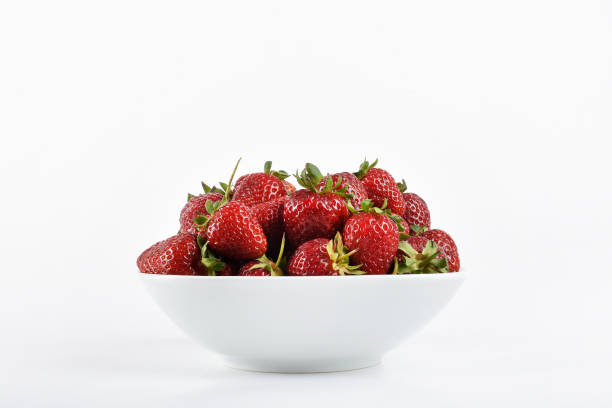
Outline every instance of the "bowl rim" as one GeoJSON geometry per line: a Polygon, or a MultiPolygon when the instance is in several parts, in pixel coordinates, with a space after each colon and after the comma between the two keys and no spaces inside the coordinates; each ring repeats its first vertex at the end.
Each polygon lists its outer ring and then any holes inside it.
{"type": "Polygon", "coordinates": [[[197,275],[178,275],[145,273],[138,271],[136,273],[145,279],[175,280],[182,279],[213,280],[268,280],[272,281],[279,280],[301,280],[305,279],[312,280],[338,280],[342,279],[361,280],[368,280],[373,279],[382,280],[387,279],[391,280],[396,279],[436,280],[443,280],[464,279],[466,275],[464,268],[457,272],[424,274],[408,274],[394,275],[390,274],[378,275],[361,275],[341,276],[337,275],[331,276],[291,276],[287,275],[279,276],[219,276],[197,275]]]}

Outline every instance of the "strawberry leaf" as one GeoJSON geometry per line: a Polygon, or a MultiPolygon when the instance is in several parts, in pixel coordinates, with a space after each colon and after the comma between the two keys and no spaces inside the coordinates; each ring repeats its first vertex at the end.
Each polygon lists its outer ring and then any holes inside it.
{"type": "Polygon", "coordinates": [[[364,160],[361,164],[358,171],[353,174],[360,179],[361,179],[366,175],[369,170],[377,165],[378,161],[378,159],[376,159],[371,165],[365,158],[364,160]]]}
{"type": "Polygon", "coordinates": [[[404,179],[402,179],[402,181],[397,183],[397,185],[401,193],[405,192],[407,190],[407,186],[404,179]]]}
{"type": "Polygon", "coordinates": [[[417,252],[407,241],[400,241],[399,248],[405,255],[394,269],[397,274],[417,274],[440,273],[445,273],[449,272],[447,261],[445,257],[439,258],[440,253],[436,244],[432,241],[428,241],[421,253],[417,252]]]}
{"type": "Polygon", "coordinates": [[[271,170],[272,165],[272,161],[266,161],[264,165],[264,172],[269,174],[271,170]]]}

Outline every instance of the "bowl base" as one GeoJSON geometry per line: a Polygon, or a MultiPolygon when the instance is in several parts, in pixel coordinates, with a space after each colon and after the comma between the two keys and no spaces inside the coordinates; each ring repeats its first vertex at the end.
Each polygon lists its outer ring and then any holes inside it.
{"type": "Polygon", "coordinates": [[[277,373],[312,373],[333,372],[355,370],[370,367],[379,364],[381,360],[381,356],[360,356],[356,357],[339,358],[321,359],[275,359],[253,358],[227,357],[223,359],[226,365],[232,368],[249,371],[277,373]]]}

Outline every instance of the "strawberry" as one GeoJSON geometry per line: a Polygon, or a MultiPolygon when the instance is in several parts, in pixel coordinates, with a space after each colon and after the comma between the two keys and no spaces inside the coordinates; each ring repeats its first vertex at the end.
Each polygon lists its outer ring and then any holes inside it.
{"type": "Polygon", "coordinates": [[[236,182],[233,193],[233,200],[241,201],[250,206],[288,195],[284,180],[289,175],[283,171],[272,171],[271,168],[272,161],[265,162],[263,173],[254,173],[241,176],[236,182]]]}
{"type": "Polygon", "coordinates": [[[317,238],[306,242],[299,246],[292,256],[289,263],[287,271],[289,275],[298,276],[311,276],[334,275],[357,274],[363,274],[363,271],[358,270],[359,266],[351,266],[349,263],[351,252],[347,253],[339,233],[337,233],[334,239],[330,240],[323,238],[317,238]]]}
{"type": "Polygon", "coordinates": [[[223,184],[224,194],[222,201],[215,202],[207,201],[206,208],[211,217],[201,215],[195,218],[196,223],[201,230],[206,230],[205,236],[208,241],[204,244],[204,237],[199,237],[199,242],[204,250],[205,246],[222,257],[232,261],[245,260],[257,258],[263,255],[267,248],[267,241],[261,226],[247,205],[241,201],[229,201],[233,179],[241,159],[239,159],[227,184],[223,184]]]}
{"type": "Polygon", "coordinates": [[[355,213],[345,223],[342,236],[348,249],[355,252],[351,257],[351,261],[357,264],[362,264],[361,269],[368,274],[386,274],[398,249],[399,241],[399,230],[397,224],[400,217],[391,214],[389,210],[385,210],[385,201],[382,208],[374,207],[371,199],[362,201],[360,210],[350,209],[355,213]]]}
{"type": "Polygon", "coordinates": [[[286,233],[289,241],[294,248],[299,246],[305,242],[317,238],[331,239],[337,231],[341,229],[349,214],[343,197],[347,197],[345,190],[339,186],[333,185],[330,177],[324,189],[320,190],[316,187],[323,177],[317,167],[311,163],[307,163],[306,168],[299,174],[295,175],[299,184],[306,188],[297,191],[289,196],[284,206],[283,217],[286,233]]]}
{"type": "Polygon", "coordinates": [[[209,217],[211,215],[206,208],[206,202],[209,200],[214,203],[223,200],[223,195],[217,192],[211,192],[195,196],[190,194],[188,197],[188,201],[180,212],[180,232],[194,234],[201,234],[203,230],[199,230],[196,221],[195,222],[196,217],[203,216],[209,217]]]}
{"type": "Polygon", "coordinates": [[[422,236],[410,236],[407,241],[400,242],[399,247],[398,254],[401,254],[396,258],[392,274],[411,274],[440,273],[449,272],[448,263],[448,257],[441,248],[438,247],[436,243],[422,236]]]}
{"type": "Polygon", "coordinates": [[[285,259],[283,256],[285,240],[283,234],[277,259],[276,261],[272,261],[265,255],[264,255],[256,260],[248,262],[241,267],[238,273],[239,276],[282,276],[286,265],[285,259]]]}
{"type": "Polygon", "coordinates": [[[402,193],[406,206],[406,210],[402,215],[409,225],[414,225],[420,228],[425,228],[429,229],[431,225],[430,214],[427,204],[421,197],[414,193],[406,193],[407,186],[404,179],[402,182],[397,184],[399,189],[402,193]]]}
{"type": "Polygon", "coordinates": [[[201,257],[201,252],[196,241],[195,235],[190,234],[180,233],[163,241],[158,242],[143,252],[137,259],[137,266],[142,273],[159,274],[186,275],[197,275],[207,272],[200,261],[201,257]]]}
{"type": "Polygon", "coordinates": [[[442,230],[438,229],[431,229],[433,230],[428,230],[422,233],[421,236],[436,243],[440,250],[444,252],[447,258],[450,272],[457,272],[460,268],[460,260],[456,244],[449,234],[442,230]]]}
{"type": "Polygon", "coordinates": [[[288,197],[284,196],[252,206],[251,209],[255,217],[261,225],[268,241],[268,254],[276,254],[279,250],[284,231],[283,216],[284,205],[288,197]]]}
{"type": "Polygon", "coordinates": [[[375,167],[379,160],[375,160],[371,165],[368,161],[364,161],[360,166],[360,170],[354,174],[362,181],[369,199],[373,200],[373,205],[380,208],[387,199],[387,207],[395,214],[404,215],[406,205],[403,197],[393,177],[385,170],[375,167]]]}
{"type": "Polygon", "coordinates": [[[358,208],[362,201],[368,198],[367,192],[361,181],[354,174],[347,172],[342,172],[327,176],[322,179],[317,186],[319,191],[325,188],[328,177],[331,177],[333,185],[339,185],[339,188],[346,188],[346,193],[351,195],[350,201],[353,206],[358,208]]]}
{"type": "Polygon", "coordinates": [[[245,260],[257,258],[263,255],[267,249],[267,241],[262,227],[250,209],[244,202],[238,201],[230,201],[222,206],[214,212],[209,222],[206,233],[208,240],[208,244],[211,249],[223,257],[233,260],[245,260]]]}

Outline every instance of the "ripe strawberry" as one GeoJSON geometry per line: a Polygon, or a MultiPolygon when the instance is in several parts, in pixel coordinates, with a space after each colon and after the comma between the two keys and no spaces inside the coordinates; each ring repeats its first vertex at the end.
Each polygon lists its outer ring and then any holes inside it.
{"type": "Polygon", "coordinates": [[[205,267],[200,262],[201,256],[201,252],[194,235],[189,234],[180,233],[163,241],[158,242],[143,252],[137,259],[137,266],[142,273],[159,274],[186,275],[194,275],[206,273],[205,267]]]}
{"type": "Polygon", "coordinates": [[[346,221],[342,235],[348,249],[356,252],[351,257],[352,263],[361,264],[361,269],[368,274],[386,274],[398,249],[399,241],[399,230],[395,220],[391,218],[391,212],[373,206],[373,201],[368,199],[361,203],[361,209],[346,221]]]}
{"type": "Polygon", "coordinates": [[[214,252],[225,258],[232,260],[245,260],[257,258],[261,256],[266,252],[267,246],[267,241],[265,235],[261,226],[248,206],[244,203],[240,201],[231,201],[220,207],[212,216],[208,225],[207,230],[208,245],[214,252]]]}
{"type": "Polygon", "coordinates": [[[272,261],[265,255],[264,255],[256,260],[248,262],[241,267],[238,273],[239,276],[281,276],[284,274],[283,270],[285,269],[286,265],[285,259],[283,255],[285,241],[283,234],[280,247],[276,261],[272,261]]]}
{"type": "Polygon", "coordinates": [[[306,188],[297,191],[290,196],[284,206],[283,216],[286,234],[289,241],[294,248],[307,241],[317,238],[331,239],[337,231],[341,229],[349,214],[347,207],[342,197],[347,195],[340,186],[333,186],[330,179],[325,188],[319,191],[316,187],[322,178],[321,173],[315,165],[308,163],[300,175],[295,175],[299,184],[306,188]]]}
{"type": "Polygon", "coordinates": [[[362,201],[368,198],[367,192],[361,181],[354,174],[347,172],[341,172],[343,173],[338,173],[325,177],[319,182],[317,187],[319,191],[325,188],[328,177],[331,177],[334,185],[337,185],[341,188],[345,188],[346,193],[351,195],[350,201],[353,206],[357,208],[359,207],[362,201]]]}
{"type": "Polygon", "coordinates": [[[204,232],[199,230],[195,218],[199,216],[205,216],[209,218],[210,214],[205,206],[207,201],[217,202],[223,200],[223,195],[217,192],[210,192],[196,196],[188,195],[188,201],[180,212],[180,232],[193,234],[195,235],[204,232]]]}
{"type": "Polygon", "coordinates": [[[265,163],[263,173],[254,173],[241,176],[236,182],[233,193],[233,200],[241,201],[250,206],[281,197],[286,196],[287,192],[283,178],[289,177],[287,173],[283,171],[271,171],[271,160],[265,163]]]}
{"type": "Polygon", "coordinates": [[[251,209],[255,217],[261,225],[266,236],[268,244],[268,254],[274,254],[278,253],[284,232],[283,215],[284,205],[288,197],[284,196],[252,206],[251,209]]]}
{"type": "Polygon", "coordinates": [[[440,250],[444,252],[447,258],[450,272],[457,272],[460,268],[460,260],[456,244],[449,234],[442,230],[438,229],[432,229],[422,233],[421,236],[436,243],[440,250]]]}
{"type": "MultiPolygon", "coordinates": [[[[210,187],[203,182],[202,181],[202,186],[205,192],[204,196],[212,198],[210,199],[198,199],[197,203],[199,211],[192,217],[193,227],[198,236],[198,241],[200,244],[200,238],[207,239],[207,228],[212,216],[215,212],[229,201],[232,193],[231,184],[241,159],[239,159],[235,166],[227,184],[223,183],[218,183],[221,185],[221,189],[214,187],[210,187]]],[[[189,193],[188,198],[188,204],[197,198],[189,193]]],[[[185,214],[186,219],[191,214],[185,214]]]]}
{"type": "Polygon", "coordinates": [[[299,246],[291,257],[287,271],[289,275],[298,276],[315,276],[334,275],[357,274],[363,274],[363,271],[358,270],[359,266],[351,266],[349,263],[351,252],[347,253],[339,233],[337,233],[334,239],[330,240],[323,238],[317,238],[306,242],[299,246]]]}
{"type": "MultiPolygon", "coordinates": [[[[254,259],[264,254],[267,248],[267,241],[261,226],[247,205],[241,201],[234,201],[228,202],[231,191],[232,181],[241,159],[239,159],[227,184],[222,184],[224,195],[222,201],[214,202],[208,201],[206,205],[210,217],[199,216],[194,220],[200,229],[206,229],[205,237],[208,241],[205,246],[203,237],[199,237],[199,242],[203,249],[206,247],[223,257],[232,261],[254,259]]],[[[204,255],[202,260],[204,263],[204,255]]]]}
{"type": "Polygon", "coordinates": [[[410,236],[407,241],[400,242],[398,253],[392,274],[411,274],[440,273],[449,272],[448,265],[448,257],[441,248],[438,247],[436,243],[422,236],[410,236]]]}
{"type": "Polygon", "coordinates": [[[425,228],[429,229],[431,225],[430,214],[427,204],[421,197],[414,193],[406,193],[407,186],[404,179],[402,182],[397,184],[399,189],[402,193],[406,206],[406,210],[402,215],[409,225],[414,225],[420,228],[425,228]]]}
{"type": "Polygon", "coordinates": [[[368,196],[376,207],[381,207],[386,199],[387,201],[387,207],[395,214],[404,215],[406,205],[399,189],[393,177],[385,170],[375,167],[379,160],[375,160],[370,166],[369,161],[365,161],[360,165],[360,169],[355,174],[362,182],[367,192],[368,196]]]}

